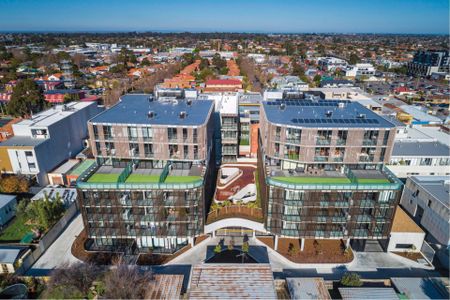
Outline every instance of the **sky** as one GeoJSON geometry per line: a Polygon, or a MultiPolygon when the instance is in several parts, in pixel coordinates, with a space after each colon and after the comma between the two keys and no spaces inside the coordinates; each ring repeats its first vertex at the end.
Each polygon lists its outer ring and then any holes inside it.
{"type": "Polygon", "coordinates": [[[0,0],[0,31],[127,31],[169,31],[216,32],[333,33],[395,33],[418,34],[449,34],[449,0],[269,0],[138,0],[0,0]]]}

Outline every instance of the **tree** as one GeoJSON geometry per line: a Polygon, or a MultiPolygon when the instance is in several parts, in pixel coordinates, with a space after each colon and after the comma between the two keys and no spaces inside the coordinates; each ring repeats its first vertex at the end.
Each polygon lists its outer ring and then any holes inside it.
{"type": "Polygon", "coordinates": [[[222,68],[227,66],[226,60],[221,58],[220,54],[216,53],[213,57],[212,59],[212,63],[218,71],[219,70],[222,68]]]}
{"type": "Polygon", "coordinates": [[[104,281],[105,282],[103,298],[110,299],[147,299],[146,296],[148,296],[149,285],[153,280],[153,275],[150,271],[140,272],[137,266],[128,265],[120,260],[115,265],[115,267],[105,274],[104,281]]]}
{"type": "Polygon", "coordinates": [[[349,58],[349,63],[352,65],[359,63],[361,61],[359,57],[354,53],[351,53],[350,57],[349,58]]]}
{"type": "Polygon", "coordinates": [[[16,117],[21,116],[23,117],[29,115],[30,113],[37,112],[41,111],[46,105],[42,90],[39,87],[32,79],[25,79],[18,82],[18,84],[14,87],[11,99],[8,103],[6,109],[8,114],[12,115],[16,117]]]}
{"type": "Polygon", "coordinates": [[[294,246],[294,244],[293,243],[289,243],[288,250],[288,255],[290,256],[294,256],[298,254],[299,252],[299,251],[298,247],[294,246]]]}
{"type": "Polygon", "coordinates": [[[28,180],[24,177],[15,175],[8,175],[10,176],[5,176],[0,179],[0,188],[3,193],[24,193],[28,192],[29,188],[28,180]]]}
{"type": "Polygon", "coordinates": [[[80,100],[79,94],[77,93],[69,93],[64,95],[64,103],[70,102],[72,101],[76,101],[80,100]]]}
{"type": "Polygon", "coordinates": [[[25,216],[40,227],[41,229],[46,230],[52,226],[61,218],[65,211],[64,205],[61,200],[58,193],[57,196],[51,201],[46,197],[40,200],[34,201],[28,204],[27,208],[25,210],[25,216]]]}
{"type": "Polygon", "coordinates": [[[52,299],[73,299],[77,298],[79,299],[86,298],[93,283],[99,275],[101,269],[97,266],[87,263],[75,263],[71,265],[67,263],[54,270],[51,274],[49,282],[43,298],[52,299]]]}
{"type": "Polygon", "coordinates": [[[214,251],[214,253],[218,254],[219,253],[222,251],[222,247],[220,243],[219,243],[215,246],[214,251]]]}
{"type": "Polygon", "coordinates": [[[358,287],[362,286],[363,282],[362,284],[361,279],[359,275],[355,273],[348,272],[344,274],[340,281],[341,284],[345,286],[354,287],[358,287]]]}
{"type": "Polygon", "coordinates": [[[294,61],[292,68],[292,75],[297,76],[303,76],[305,75],[305,71],[304,69],[299,63],[295,62],[294,61]]]}
{"type": "Polygon", "coordinates": [[[313,79],[314,83],[315,81],[317,85],[320,83],[321,79],[321,75],[316,74],[313,79]]]}

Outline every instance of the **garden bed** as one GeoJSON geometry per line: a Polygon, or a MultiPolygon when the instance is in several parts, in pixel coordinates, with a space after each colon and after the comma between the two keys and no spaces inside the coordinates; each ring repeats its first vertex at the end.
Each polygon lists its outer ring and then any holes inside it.
{"type": "Polygon", "coordinates": [[[353,259],[353,253],[349,247],[346,255],[344,251],[345,247],[343,240],[326,240],[324,239],[316,240],[318,244],[315,244],[313,239],[306,239],[303,252],[301,249],[301,243],[300,239],[280,238],[278,242],[278,248],[277,252],[293,262],[298,263],[350,263],[353,259]]]}
{"type": "Polygon", "coordinates": [[[420,263],[419,260],[426,260],[424,256],[419,252],[392,252],[392,253],[408,259],[418,263],[420,263]]]}

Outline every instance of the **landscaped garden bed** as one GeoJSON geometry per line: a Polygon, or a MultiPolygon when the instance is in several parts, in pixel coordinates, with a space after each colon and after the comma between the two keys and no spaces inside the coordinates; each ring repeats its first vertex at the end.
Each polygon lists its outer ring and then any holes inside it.
{"type": "Polygon", "coordinates": [[[345,243],[341,240],[331,240],[319,239],[321,240],[306,239],[303,251],[301,251],[301,243],[300,239],[280,238],[278,242],[278,249],[277,251],[288,259],[296,263],[350,263],[353,259],[353,253],[351,248],[345,248],[345,243]]]}
{"type": "Polygon", "coordinates": [[[280,181],[288,183],[301,184],[347,184],[352,182],[346,177],[305,177],[301,176],[283,177],[276,176],[272,178],[275,180],[280,181]]]}

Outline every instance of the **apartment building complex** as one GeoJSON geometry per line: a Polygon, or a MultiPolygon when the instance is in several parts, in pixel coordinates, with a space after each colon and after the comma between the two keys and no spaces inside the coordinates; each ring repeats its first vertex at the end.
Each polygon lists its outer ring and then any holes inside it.
{"type": "Polygon", "coordinates": [[[0,168],[7,173],[23,174],[29,176],[36,177],[37,182],[41,185],[48,185],[48,179],[47,174],[56,167],[77,154],[85,147],[84,142],[88,135],[87,126],[87,121],[102,111],[95,102],[72,102],[67,104],[54,106],[54,107],[12,125],[14,136],[0,144],[0,168]]]}
{"type": "Polygon", "coordinates": [[[408,70],[408,74],[418,76],[429,76],[433,73],[440,72],[449,72],[450,57],[448,51],[425,51],[421,50],[416,52],[413,59],[407,66],[408,70]]]}
{"type": "Polygon", "coordinates": [[[264,102],[261,111],[260,126],[259,165],[262,202],[266,229],[275,235],[275,245],[278,237],[315,238],[359,240],[358,244],[363,244],[368,239],[388,239],[396,206],[399,201],[402,184],[384,165],[390,159],[396,131],[395,125],[356,102],[327,100],[283,100],[264,102]]]}
{"type": "Polygon", "coordinates": [[[154,252],[170,253],[193,241],[194,237],[203,233],[207,201],[212,193],[215,181],[213,141],[213,120],[214,104],[212,100],[196,101],[181,99],[161,99],[157,101],[150,95],[123,95],[117,105],[88,121],[88,127],[96,163],[83,173],[79,178],[77,184],[80,194],[79,201],[84,224],[91,243],[90,250],[106,250],[135,249],[142,252],[150,249],[154,252]]]}

